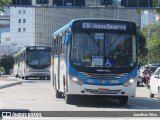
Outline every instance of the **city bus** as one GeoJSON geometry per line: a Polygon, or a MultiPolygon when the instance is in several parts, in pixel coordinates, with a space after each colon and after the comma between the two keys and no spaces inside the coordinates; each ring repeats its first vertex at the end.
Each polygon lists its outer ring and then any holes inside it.
{"type": "Polygon", "coordinates": [[[28,46],[26,47],[17,53],[13,55],[14,59],[13,74],[16,76],[14,77],[19,77],[23,79],[33,78],[46,79],[50,79],[51,61],[51,48],[46,46],[28,46]]]}
{"type": "Polygon", "coordinates": [[[64,26],[53,33],[53,41],[52,45],[53,51],[53,64],[51,68],[51,78],[52,84],[55,89],[55,97],[57,98],[64,97],[66,104],[72,104],[74,96],[96,96],[109,97],[113,98],[118,99],[120,104],[127,104],[129,98],[135,96],[137,82],[135,78],[136,78],[137,74],[137,33],[136,24],[133,22],[116,20],[96,19],[74,19],[64,26]]]}

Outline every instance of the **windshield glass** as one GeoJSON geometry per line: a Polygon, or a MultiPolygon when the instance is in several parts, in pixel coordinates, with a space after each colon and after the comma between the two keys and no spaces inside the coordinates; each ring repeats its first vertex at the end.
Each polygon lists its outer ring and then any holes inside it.
{"type": "Polygon", "coordinates": [[[45,65],[43,66],[50,65],[50,52],[48,51],[28,51],[27,54],[27,64],[30,65],[35,66],[33,65],[38,66],[42,66],[45,65]]]}
{"type": "Polygon", "coordinates": [[[105,68],[109,67],[113,68],[120,67],[133,67],[136,63],[136,42],[135,37],[134,35],[130,35],[114,33],[75,33],[73,36],[72,44],[71,49],[71,60],[74,65],[76,65],[88,67],[105,67],[105,68]]]}

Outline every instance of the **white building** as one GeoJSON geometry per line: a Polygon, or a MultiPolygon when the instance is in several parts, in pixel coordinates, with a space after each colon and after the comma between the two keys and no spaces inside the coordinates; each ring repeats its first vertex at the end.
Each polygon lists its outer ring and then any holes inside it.
{"type": "Polygon", "coordinates": [[[34,10],[36,10],[32,7],[10,7],[10,32],[11,42],[15,49],[15,51],[19,50],[25,47],[25,46],[34,45],[33,42],[34,44],[35,33],[34,35],[35,31],[35,17],[34,10]]]}
{"type": "Polygon", "coordinates": [[[0,58],[5,55],[10,55],[12,51],[10,47],[10,18],[9,14],[10,16],[10,12],[9,8],[4,8],[4,12],[0,11],[0,58]]]}
{"type": "Polygon", "coordinates": [[[156,19],[156,14],[154,12],[150,11],[143,11],[141,14],[141,27],[146,26],[144,25],[149,25],[154,23],[157,22],[156,19]]]}
{"type": "Polygon", "coordinates": [[[8,55],[12,54],[12,49],[10,45],[10,32],[8,31],[4,31],[0,30],[0,59],[1,57],[1,56],[8,55]]]}

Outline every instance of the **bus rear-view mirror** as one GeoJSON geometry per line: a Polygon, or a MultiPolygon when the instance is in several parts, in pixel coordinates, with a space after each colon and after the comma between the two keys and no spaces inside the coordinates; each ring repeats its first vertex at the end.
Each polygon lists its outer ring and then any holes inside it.
{"type": "Polygon", "coordinates": [[[65,33],[65,38],[64,43],[68,45],[69,43],[70,45],[70,33],[68,32],[65,33]]]}

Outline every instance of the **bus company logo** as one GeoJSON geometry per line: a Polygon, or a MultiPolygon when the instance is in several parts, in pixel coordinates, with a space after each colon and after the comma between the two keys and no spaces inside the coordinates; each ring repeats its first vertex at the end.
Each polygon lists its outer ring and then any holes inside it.
{"type": "Polygon", "coordinates": [[[97,69],[97,72],[112,72],[109,70],[97,69]]]}
{"type": "Polygon", "coordinates": [[[33,112],[34,113],[30,112],[21,112],[23,113],[17,112],[2,112],[2,118],[4,118],[11,117],[9,118],[14,117],[35,117],[33,118],[38,117],[42,117],[42,114],[41,113],[37,113],[33,112]]]}
{"type": "Polygon", "coordinates": [[[7,117],[12,117],[11,112],[2,112],[2,118],[7,117]]]}

